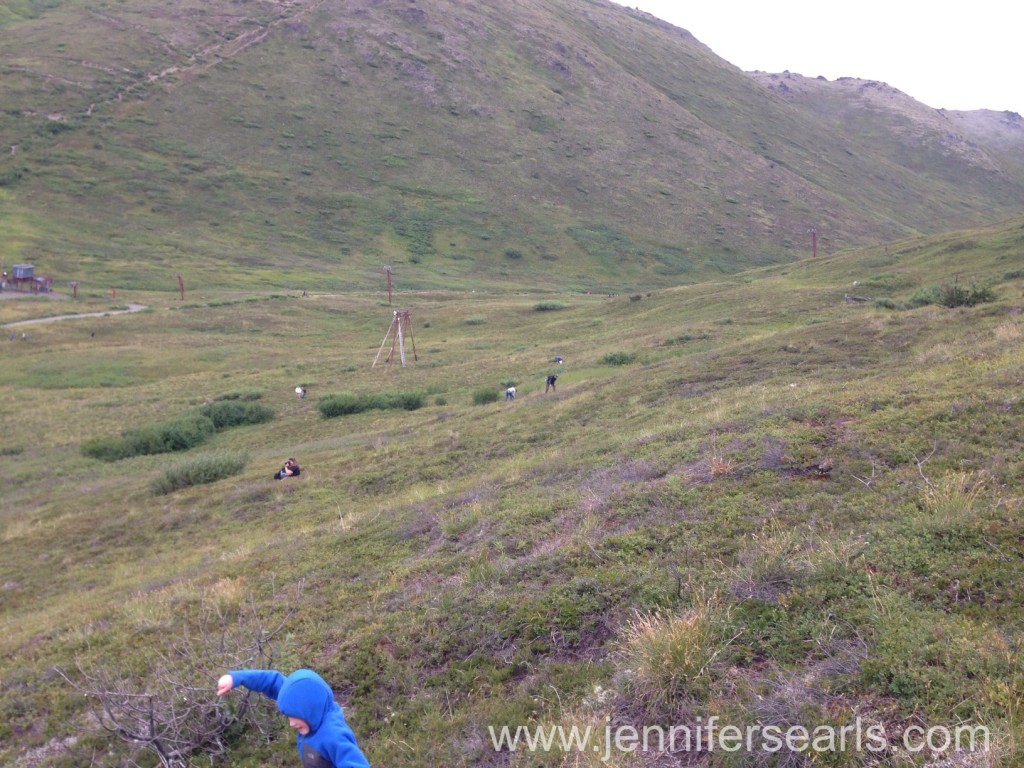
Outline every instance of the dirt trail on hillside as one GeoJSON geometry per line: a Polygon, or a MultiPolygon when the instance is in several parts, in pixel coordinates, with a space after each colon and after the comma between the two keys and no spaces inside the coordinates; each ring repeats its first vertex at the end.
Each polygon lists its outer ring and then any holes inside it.
{"type": "Polygon", "coordinates": [[[102,317],[138,312],[147,308],[143,305],[135,304],[128,304],[127,309],[88,313],[59,315],[13,322],[0,325],[3,328],[10,328],[32,324],[45,323],[72,319],[102,317]]]}
{"type": "MultiPolygon", "coordinates": [[[[287,25],[304,15],[317,11],[327,0],[276,0],[282,15],[268,21],[253,17],[242,17],[245,23],[253,23],[255,27],[231,35],[230,39],[218,41],[201,50],[187,55],[184,59],[157,72],[150,72],[120,90],[116,97],[105,101],[122,101],[143,82],[173,84],[176,80],[187,79],[208,71],[235,57],[250,47],[264,41],[275,27],[287,25]]],[[[112,22],[126,23],[119,19],[103,16],[112,22]]],[[[89,108],[90,115],[97,104],[93,103],[89,108]]],[[[145,34],[150,32],[144,27],[138,26],[145,34]]],[[[167,47],[173,56],[176,52],[173,48],[167,47]]]]}

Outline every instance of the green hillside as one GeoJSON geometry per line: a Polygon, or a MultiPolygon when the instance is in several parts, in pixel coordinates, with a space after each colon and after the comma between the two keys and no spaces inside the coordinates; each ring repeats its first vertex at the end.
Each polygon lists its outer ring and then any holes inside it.
{"type": "Polygon", "coordinates": [[[270,706],[215,694],[217,677],[238,666],[314,667],[330,682],[373,766],[399,768],[930,766],[936,768],[1016,768],[1024,763],[1022,440],[1024,433],[1024,121],[1014,113],[932,111],[882,83],[739,71],[683,30],[604,0],[203,0],[18,0],[0,5],[0,265],[33,264],[53,293],[0,292],[0,764],[14,768],[294,766],[293,732],[270,706]],[[591,729],[585,743],[534,749],[494,741],[520,728],[591,729]],[[714,723],[750,735],[743,749],[718,741],[657,743],[658,734],[714,723]],[[765,737],[803,729],[822,739],[769,750],[765,737]],[[272,479],[288,456],[303,467],[299,479],[272,479]]]}
{"type": "Polygon", "coordinates": [[[810,227],[816,228],[823,253],[997,221],[1020,214],[1024,188],[1020,135],[993,155],[996,137],[971,133],[945,116],[910,122],[902,106],[869,104],[828,89],[808,101],[789,100],[721,59],[687,32],[602,0],[502,0],[476,5],[443,0],[316,0],[179,3],[54,1],[7,4],[0,30],[5,55],[0,63],[0,262],[33,264],[63,285],[72,279],[99,289],[174,290],[180,272],[194,284],[221,288],[346,290],[376,288],[382,265],[401,266],[407,289],[539,289],[632,292],[695,282],[808,255],[810,227]]]}
{"type": "MultiPolygon", "coordinates": [[[[195,687],[192,697],[214,707],[214,682],[255,625],[282,628],[269,643],[282,670],[311,665],[331,681],[372,764],[384,766],[658,765],[654,754],[614,749],[609,763],[590,751],[495,752],[488,726],[669,727],[703,722],[776,728],[875,725],[894,738],[908,728],[985,727],[989,748],[941,765],[1016,766],[1022,760],[1021,524],[1023,220],[998,226],[900,242],[736,274],[713,282],[629,294],[397,291],[390,306],[385,293],[204,291],[187,295],[134,291],[70,302],[39,297],[0,301],[3,323],[144,304],[146,311],[11,327],[0,371],[0,452],[7,458],[0,514],[0,708],[0,763],[19,766],[157,765],[96,725],[96,701],[80,689],[155,694],[168,669],[195,687]],[[271,422],[224,428],[188,451],[104,461],[82,454],[83,445],[167,423],[224,402],[254,402],[274,410],[271,422]],[[422,407],[322,418],[318,406],[331,395],[419,395],[422,407]],[[166,492],[168,476],[195,480],[197,468],[239,458],[223,479],[166,492]],[[395,309],[411,312],[403,367],[387,337],[395,309]],[[933,302],[955,286],[989,301],[955,308],[933,302]],[[293,482],[270,479],[285,457],[297,456],[304,474],[293,482]],[[231,640],[226,652],[210,648],[225,628],[231,640]],[[543,392],[550,371],[559,374],[556,392],[543,392]],[[499,395],[512,383],[520,394],[508,403],[499,395]]],[[[927,753],[855,751],[705,752],[699,765],[924,765],[927,753]]],[[[287,766],[296,758],[280,716],[263,736],[253,728],[228,732],[217,766],[287,766]]]]}

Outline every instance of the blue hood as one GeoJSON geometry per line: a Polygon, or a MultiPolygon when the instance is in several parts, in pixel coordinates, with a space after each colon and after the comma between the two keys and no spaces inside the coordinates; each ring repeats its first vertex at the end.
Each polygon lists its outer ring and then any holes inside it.
{"type": "Polygon", "coordinates": [[[315,733],[321,726],[334,703],[334,693],[325,680],[316,673],[307,669],[301,669],[294,672],[285,679],[277,698],[278,709],[283,715],[302,719],[310,725],[311,733],[315,733]]]}

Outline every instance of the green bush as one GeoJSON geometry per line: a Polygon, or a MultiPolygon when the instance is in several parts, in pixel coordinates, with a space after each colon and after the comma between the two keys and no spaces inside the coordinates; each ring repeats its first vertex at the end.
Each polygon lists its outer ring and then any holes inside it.
{"type": "Polygon", "coordinates": [[[948,308],[953,308],[963,306],[974,306],[980,303],[987,303],[995,300],[995,293],[989,288],[985,287],[979,288],[972,285],[969,289],[958,285],[954,281],[952,285],[941,287],[937,292],[937,303],[948,308]]]}
{"type": "Polygon", "coordinates": [[[422,393],[412,392],[386,392],[381,394],[384,409],[398,409],[410,411],[424,407],[425,403],[425,397],[422,393]]]}
{"type": "Polygon", "coordinates": [[[93,438],[83,443],[79,450],[86,456],[110,462],[141,455],[147,455],[188,450],[202,443],[219,430],[241,425],[264,423],[273,419],[274,413],[270,407],[245,401],[252,398],[243,393],[237,393],[237,398],[228,395],[193,412],[176,417],[167,421],[144,426],[123,432],[120,437],[108,436],[93,438]]]}
{"type": "Polygon", "coordinates": [[[151,491],[157,495],[164,495],[187,487],[210,483],[237,474],[243,470],[248,462],[248,455],[231,453],[200,456],[190,459],[170,468],[161,476],[151,481],[151,491]]]}
{"type": "Polygon", "coordinates": [[[667,339],[663,342],[665,346],[680,345],[693,341],[704,340],[711,339],[711,334],[704,332],[687,332],[677,336],[667,339]]]}
{"type": "Polygon", "coordinates": [[[913,294],[910,299],[906,302],[905,307],[909,309],[917,308],[933,304],[938,303],[938,292],[936,288],[932,287],[920,289],[913,294]]]}
{"type": "Polygon", "coordinates": [[[636,358],[636,355],[632,353],[622,352],[613,352],[604,355],[603,362],[608,365],[628,365],[634,362],[636,358]]]}
{"type": "Polygon", "coordinates": [[[342,394],[328,395],[321,398],[318,402],[317,407],[323,418],[330,418],[358,413],[374,407],[368,403],[368,396],[346,393],[342,394]]]}
{"type": "Polygon", "coordinates": [[[117,461],[133,455],[126,439],[121,436],[102,436],[89,439],[81,445],[80,452],[86,456],[104,461],[111,462],[117,461]]]}
{"type": "Polygon", "coordinates": [[[207,404],[200,409],[200,413],[212,420],[217,430],[243,425],[265,423],[273,419],[275,413],[270,407],[260,404],[235,400],[225,400],[207,404]]]}
{"type": "Polygon", "coordinates": [[[247,401],[251,401],[261,399],[263,392],[257,389],[243,389],[223,394],[217,397],[216,401],[242,400],[247,401]]]}
{"type": "Polygon", "coordinates": [[[147,455],[187,450],[201,444],[216,432],[216,427],[211,419],[199,413],[189,413],[167,421],[145,426],[125,432],[123,436],[130,448],[130,456],[147,455]]]}
{"type": "Polygon", "coordinates": [[[156,454],[187,450],[202,443],[216,432],[216,427],[211,419],[199,413],[191,413],[167,421],[145,426],[124,432],[119,438],[111,436],[94,438],[83,443],[80,450],[84,455],[106,461],[111,462],[134,456],[156,454]]]}
{"type": "Polygon", "coordinates": [[[482,405],[498,401],[499,394],[496,390],[488,388],[486,389],[477,390],[473,395],[473,402],[477,405],[482,405]]]}
{"type": "Polygon", "coordinates": [[[565,303],[558,301],[551,301],[547,302],[541,302],[533,306],[534,311],[542,312],[545,311],[558,311],[568,308],[565,303]]]}
{"type": "Polygon", "coordinates": [[[379,393],[365,394],[344,393],[324,396],[318,402],[317,407],[323,418],[331,418],[359,413],[370,410],[387,410],[391,409],[414,410],[424,407],[425,403],[425,397],[422,393],[406,392],[383,392],[379,393]]]}
{"type": "Polygon", "coordinates": [[[920,289],[904,304],[898,307],[905,309],[912,309],[934,304],[950,308],[975,305],[995,301],[997,297],[991,288],[987,287],[980,288],[973,286],[966,288],[954,282],[948,286],[930,287],[920,289]]]}

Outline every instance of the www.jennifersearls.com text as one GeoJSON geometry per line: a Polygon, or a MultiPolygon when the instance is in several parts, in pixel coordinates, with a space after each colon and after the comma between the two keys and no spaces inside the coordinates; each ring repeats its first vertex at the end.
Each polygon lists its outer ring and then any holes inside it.
{"type": "Polygon", "coordinates": [[[487,727],[495,752],[593,752],[607,762],[614,755],[641,753],[738,751],[773,753],[786,751],[799,753],[858,752],[885,753],[895,751],[915,753],[988,752],[990,731],[984,726],[967,725],[922,727],[912,726],[892,735],[879,723],[865,723],[859,718],[853,723],[841,726],[821,725],[815,727],[762,725],[735,726],[721,723],[717,715],[688,725],[632,727],[608,725],[604,727],[549,725],[487,727]]]}

